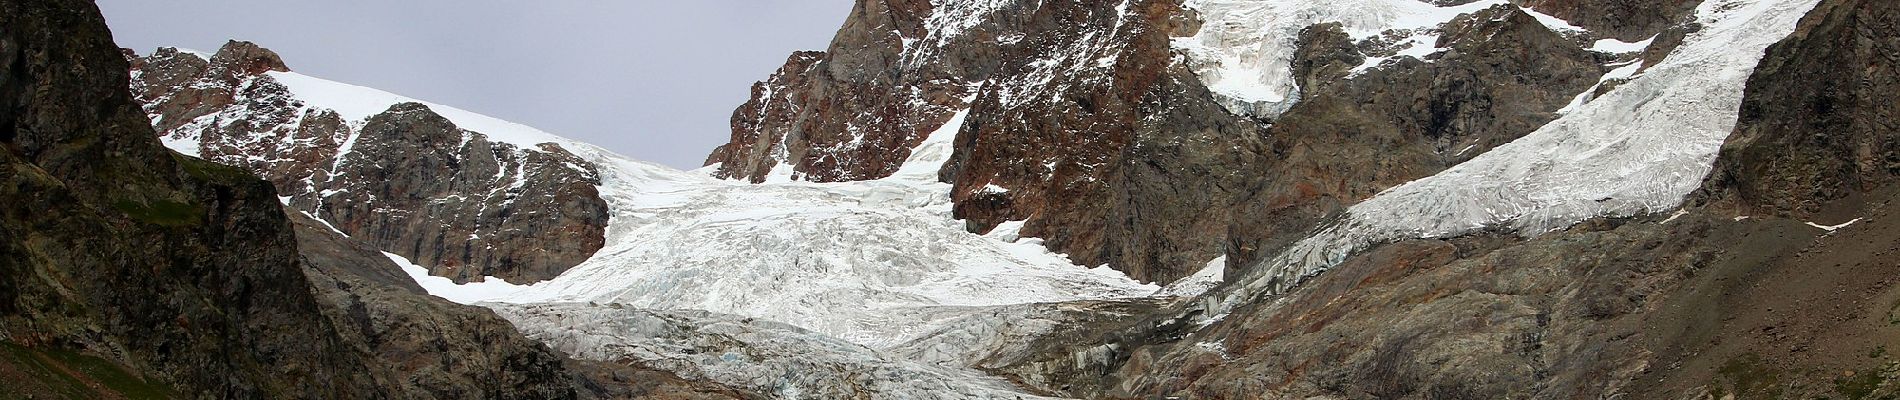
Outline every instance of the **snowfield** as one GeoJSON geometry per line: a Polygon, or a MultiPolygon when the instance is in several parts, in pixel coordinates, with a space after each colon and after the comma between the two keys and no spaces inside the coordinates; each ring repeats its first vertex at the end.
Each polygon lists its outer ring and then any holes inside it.
{"type": "MultiPolygon", "coordinates": [[[[1407,37],[1398,42],[1406,46],[1396,55],[1420,58],[1443,50],[1433,47],[1438,39],[1440,26],[1460,15],[1511,3],[1504,0],[1481,0],[1462,5],[1441,7],[1417,0],[1189,0],[1186,5],[1200,14],[1204,22],[1195,36],[1174,39],[1173,47],[1187,55],[1191,66],[1202,81],[1231,112],[1266,118],[1276,117],[1300,100],[1300,91],[1292,69],[1299,33],[1311,25],[1339,22],[1349,35],[1360,40],[1376,37],[1391,31],[1407,37]]],[[[1525,8],[1520,8],[1551,29],[1563,33],[1575,33],[1583,30],[1560,19],[1525,8]]],[[[1371,57],[1363,65],[1354,69],[1355,73],[1376,67],[1387,58],[1371,57]]]]}

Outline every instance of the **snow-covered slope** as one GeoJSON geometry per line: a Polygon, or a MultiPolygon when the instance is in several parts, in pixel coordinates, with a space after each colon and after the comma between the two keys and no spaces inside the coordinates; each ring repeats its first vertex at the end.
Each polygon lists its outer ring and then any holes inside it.
{"type": "MultiPolygon", "coordinates": [[[[1300,99],[1300,89],[1293,74],[1292,64],[1300,31],[1317,24],[1335,22],[1356,39],[1363,40],[1394,33],[1399,50],[1396,56],[1423,57],[1441,50],[1435,48],[1440,26],[1460,15],[1510,3],[1504,0],[1482,0],[1455,6],[1439,7],[1420,0],[1189,0],[1187,5],[1201,14],[1203,25],[1194,36],[1176,39],[1173,46],[1188,56],[1192,66],[1203,82],[1233,112],[1269,118],[1279,116],[1300,99]]],[[[1581,30],[1557,18],[1523,8],[1527,12],[1557,32],[1576,32],[1581,30]]],[[[1355,72],[1377,66],[1385,58],[1373,57],[1355,72]]]]}
{"type": "Polygon", "coordinates": [[[334,111],[348,121],[363,121],[388,109],[391,105],[412,102],[428,105],[433,111],[449,119],[461,128],[483,134],[493,141],[511,143],[521,148],[532,149],[536,144],[553,142],[565,145],[576,142],[537,129],[449,106],[419,100],[376,89],[326,80],[295,72],[270,71],[264,74],[289,88],[296,98],[310,105],[334,111]]]}
{"type": "Polygon", "coordinates": [[[1676,207],[1705,178],[1721,145],[1734,128],[1745,84],[1766,47],[1786,37],[1817,0],[1709,0],[1699,7],[1697,17],[1702,26],[1667,58],[1607,94],[1568,110],[1561,118],[1524,137],[1436,175],[1395,187],[1351,208],[1348,216],[1252,270],[1242,287],[1250,288],[1219,299],[1221,308],[1230,307],[1257,294],[1281,292],[1370,245],[1408,238],[1451,237],[1493,227],[1533,234],[1564,228],[1583,220],[1603,216],[1629,216],[1662,212],[1676,207]]]}

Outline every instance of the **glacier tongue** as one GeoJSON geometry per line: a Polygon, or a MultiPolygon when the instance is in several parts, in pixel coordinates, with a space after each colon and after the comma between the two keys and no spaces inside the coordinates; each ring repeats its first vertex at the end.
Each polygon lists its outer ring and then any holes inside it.
{"type": "Polygon", "coordinates": [[[894,177],[882,180],[840,183],[791,182],[756,184],[682,178],[655,185],[654,177],[625,179],[610,159],[602,159],[603,190],[614,210],[606,247],[589,260],[555,279],[486,301],[512,303],[580,302],[617,303],[641,308],[705,310],[784,322],[872,347],[892,346],[928,329],[930,324],[888,324],[887,319],[932,306],[985,306],[1147,296],[1160,289],[1107,268],[1083,268],[1027,239],[1014,243],[970,233],[950,216],[949,185],[933,181],[935,168],[948,156],[948,143],[963,120],[961,113],[928,137],[894,177]]]}
{"type": "Polygon", "coordinates": [[[1818,0],[1708,0],[1698,8],[1698,22],[1703,25],[1666,59],[1609,93],[1578,106],[1536,132],[1433,176],[1395,187],[1349,209],[1348,216],[1251,269],[1237,289],[1208,305],[1222,311],[1256,295],[1281,293],[1368,246],[1402,239],[1452,237],[1496,226],[1532,235],[1566,227],[1589,218],[1662,212],[1679,206],[1684,197],[1699,186],[1736,121],[1746,82],[1768,46],[1786,37],[1818,0]]]}

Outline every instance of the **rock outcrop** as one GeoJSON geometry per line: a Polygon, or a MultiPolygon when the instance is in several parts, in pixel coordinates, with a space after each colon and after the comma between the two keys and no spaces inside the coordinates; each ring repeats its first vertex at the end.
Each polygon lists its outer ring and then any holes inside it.
{"type": "MultiPolygon", "coordinates": [[[[147,383],[164,389],[144,394],[215,398],[373,398],[390,396],[391,388],[379,386],[361,353],[349,351],[322,310],[302,272],[294,234],[270,186],[243,171],[173,154],[158,144],[147,120],[126,90],[125,62],[94,5],[81,1],[0,1],[0,102],[0,131],[4,208],[0,215],[0,336],[14,353],[87,354],[128,373],[112,374],[96,368],[63,371],[75,380],[9,380],[7,395],[134,396],[147,383]]],[[[59,370],[28,362],[0,368],[11,371],[59,370]]]]}
{"type": "Polygon", "coordinates": [[[596,189],[600,183],[593,165],[549,142],[527,151],[462,129],[422,104],[404,102],[366,120],[348,153],[340,155],[331,169],[316,174],[324,181],[319,190],[291,195],[290,207],[306,210],[356,237],[412,259],[419,265],[430,266],[432,274],[468,281],[494,275],[517,283],[548,280],[589,257],[603,246],[607,207],[596,189]]]}
{"type": "MultiPolygon", "coordinates": [[[[86,1],[8,1],[0,1],[0,157],[0,255],[0,374],[0,398],[66,398],[557,399],[581,396],[621,398],[739,398],[742,393],[645,369],[577,362],[526,338],[492,312],[428,296],[386,256],[305,216],[288,217],[271,184],[244,170],[168,151],[128,90],[127,60],[114,44],[97,7],[86,1]]],[[[269,53],[237,47],[213,64],[253,73],[282,67],[269,53]]]]}
{"type": "Polygon", "coordinates": [[[529,338],[487,308],[457,304],[429,295],[379,250],[335,231],[329,225],[303,214],[291,214],[305,271],[325,315],[338,329],[336,333],[350,350],[369,356],[369,369],[380,384],[407,398],[465,399],[484,398],[517,399],[598,398],[713,399],[748,398],[748,394],[713,384],[689,382],[669,373],[646,368],[571,359],[529,338]]]}
{"type": "Polygon", "coordinates": [[[752,87],[752,99],[733,113],[731,142],[713,151],[706,163],[719,165],[719,176],[761,182],[772,175],[822,182],[874,179],[889,176],[924,137],[947,121],[955,111],[964,107],[972,86],[998,64],[992,53],[970,52],[925,53],[924,47],[911,48],[913,44],[970,39],[956,35],[990,6],[976,3],[955,5],[966,19],[934,13],[931,0],[881,0],[858,2],[827,52],[795,52],[771,78],[752,87]]]}
{"type": "Polygon", "coordinates": [[[275,53],[248,42],[231,41],[210,57],[167,47],[133,61],[134,90],[166,142],[212,161],[243,167],[269,179],[295,210],[311,212],[352,236],[430,268],[432,273],[466,283],[493,276],[519,283],[547,280],[586,259],[603,246],[607,209],[596,188],[600,184],[593,166],[554,143],[510,143],[459,127],[424,104],[401,104],[360,120],[302,99],[280,80],[289,70],[275,53]]]}

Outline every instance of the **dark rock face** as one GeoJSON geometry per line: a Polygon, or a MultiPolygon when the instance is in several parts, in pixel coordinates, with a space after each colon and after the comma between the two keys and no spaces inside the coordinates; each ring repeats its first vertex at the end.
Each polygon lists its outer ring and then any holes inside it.
{"type": "Polygon", "coordinates": [[[1900,109],[1900,69],[1896,68],[1900,39],[1893,34],[1900,30],[1900,4],[1877,1],[1831,1],[1823,3],[1790,39],[1773,46],[1751,80],[1736,134],[1726,143],[1711,178],[1711,185],[1726,190],[1722,193],[1753,212],[1803,216],[1823,212],[1826,204],[1895,183],[1900,176],[1900,109]]]}
{"type": "Polygon", "coordinates": [[[596,188],[599,183],[594,166],[554,144],[541,144],[529,149],[493,141],[481,133],[463,130],[421,104],[404,104],[364,121],[348,121],[334,111],[303,103],[265,71],[289,71],[276,54],[250,43],[232,41],[209,59],[168,48],[134,60],[134,89],[163,138],[186,147],[195,146],[205,159],[246,168],[269,179],[290,201],[292,209],[312,213],[355,237],[432,269],[431,273],[464,282],[495,276],[519,283],[549,279],[586,259],[603,246],[607,209],[596,188]]]}
{"type": "Polygon", "coordinates": [[[370,356],[372,375],[409,396],[445,399],[491,398],[546,399],[574,397],[572,382],[563,367],[563,357],[515,331],[511,324],[484,308],[454,304],[426,294],[390,260],[374,249],[330,231],[323,223],[296,214],[297,244],[305,258],[304,271],[327,317],[340,329],[336,332],[353,350],[370,356]]]}
{"type": "Polygon", "coordinates": [[[174,155],[161,146],[126,89],[125,63],[94,5],[80,1],[0,1],[0,163],[0,198],[7,199],[0,213],[0,306],[0,339],[26,347],[75,350],[96,355],[194,398],[385,398],[358,354],[347,351],[322,313],[300,268],[295,239],[270,186],[239,170],[174,155]]]}
{"type": "Polygon", "coordinates": [[[954,158],[943,167],[942,178],[955,184],[956,216],[971,221],[973,231],[984,232],[1005,221],[1026,220],[1023,235],[1047,238],[1046,244],[1085,265],[1108,264],[1140,280],[1169,282],[1189,274],[1219,255],[1230,205],[1265,163],[1262,125],[1224,112],[1185,64],[1176,62],[1169,44],[1170,33],[1181,33],[1183,11],[1178,4],[1163,1],[1131,3],[1127,15],[1116,13],[1119,1],[1048,3],[1027,12],[1012,34],[1035,39],[1032,44],[1003,53],[1015,60],[978,97],[957,137],[954,158]]]}
{"type": "Polygon", "coordinates": [[[467,282],[491,275],[518,282],[550,279],[586,258],[603,246],[607,209],[596,188],[600,182],[591,164],[549,142],[532,151],[522,151],[511,144],[491,142],[479,134],[463,130],[419,103],[398,104],[367,121],[350,149],[329,170],[316,172],[319,191],[293,195],[290,206],[309,210],[348,234],[410,257],[419,265],[432,266],[431,273],[467,282]]]}
{"type": "MultiPolygon", "coordinates": [[[[0,200],[0,283],[0,395],[6,398],[72,398],[549,399],[576,398],[576,387],[587,393],[652,398],[720,398],[718,388],[689,384],[667,374],[623,367],[598,380],[596,367],[568,369],[568,359],[524,337],[492,312],[427,296],[383,255],[306,217],[288,220],[271,184],[243,170],[166,151],[127,88],[126,59],[113,44],[103,18],[89,1],[0,1],[0,200]]],[[[264,69],[272,64],[238,63],[264,69]]]]}

